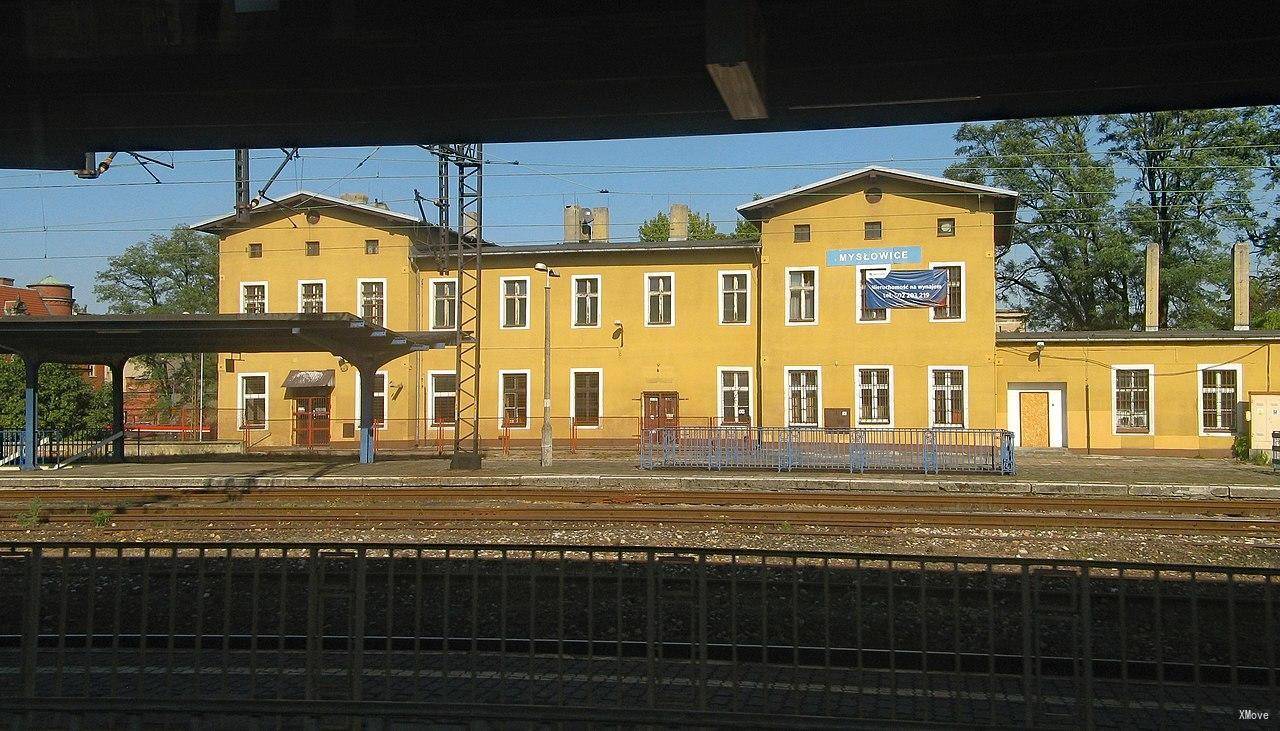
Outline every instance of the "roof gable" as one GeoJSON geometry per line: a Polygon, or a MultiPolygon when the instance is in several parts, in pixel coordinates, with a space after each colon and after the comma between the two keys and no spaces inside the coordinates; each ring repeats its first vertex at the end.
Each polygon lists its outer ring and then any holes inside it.
{"type": "Polygon", "coordinates": [[[749,213],[760,210],[792,198],[866,177],[879,176],[918,183],[941,189],[967,192],[1002,197],[1016,200],[1019,194],[1012,190],[976,184],[908,171],[878,166],[868,166],[769,196],[740,205],[735,209],[742,215],[749,218],[749,213]]]}
{"type": "MultiPolygon", "coordinates": [[[[267,213],[287,213],[290,209],[307,208],[329,208],[357,212],[382,218],[398,226],[421,223],[417,217],[371,205],[357,203],[333,196],[304,190],[300,190],[277,199],[267,201],[249,211],[251,217],[267,213]]],[[[191,224],[192,229],[213,233],[217,233],[224,228],[235,227],[237,223],[235,211],[191,224]]],[[[240,227],[247,227],[251,224],[240,224],[240,227]]]]}

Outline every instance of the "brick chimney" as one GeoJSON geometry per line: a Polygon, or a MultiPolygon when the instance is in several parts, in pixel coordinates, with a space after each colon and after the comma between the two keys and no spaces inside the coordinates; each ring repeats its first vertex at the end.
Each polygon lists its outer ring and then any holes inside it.
{"type": "Polygon", "coordinates": [[[669,221],[669,241],[680,241],[687,240],[689,235],[690,210],[687,204],[675,203],[670,206],[669,221]]]}
{"type": "Polygon", "coordinates": [[[1250,316],[1250,257],[1247,242],[1237,242],[1233,247],[1233,291],[1234,331],[1249,330],[1250,316]]]}
{"type": "Polygon", "coordinates": [[[1160,323],[1159,305],[1160,297],[1160,248],[1158,243],[1150,242],[1146,247],[1145,298],[1145,331],[1158,331],[1160,323]]]}
{"type": "Polygon", "coordinates": [[[590,209],[593,215],[590,232],[590,240],[594,242],[609,242],[609,209],[606,207],[594,207],[590,209]]]}
{"type": "Polygon", "coordinates": [[[565,205],[563,217],[563,223],[564,231],[563,236],[565,242],[578,242],[587,240],[588,236],[584,233],[583,226],[583,217],[584,209],[578,204],[565,205]]]}
{"type": "Polygon", "coordinates": [[[38,282],[28,286],[40,296],[51,316],[64,316],[74,314],[74,307],[73,286],[58,280],[51,276],[47,276],[38,282]]]}

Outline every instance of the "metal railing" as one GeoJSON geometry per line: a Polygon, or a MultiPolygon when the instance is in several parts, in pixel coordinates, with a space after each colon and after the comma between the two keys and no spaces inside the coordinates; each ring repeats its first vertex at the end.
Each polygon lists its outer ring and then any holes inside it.
{"type": "MultiPolygon", "coordinates": [[[[38,430],[37,435],[36,462],[42,465],[57,465],[70,460],[91,461],[111,458],[112,445],[108,438],[112,436],[108,431],[86,433],[66,434],[53,430],[38,430]]],[[[0,429],[0,466],[13,466],[21,463],[25,434],[23,430],[0,429]]]]}
{"type": "Polygon", "coordinates": [[[696,427],[681,426],[644,430],[641,435],[640,466],[647,469],[666,467],[728,468],[838,470],[853,472],[884,471],[938,473],[946,471],[1014,474],[1015,468],[1013,432],[991,429],[844,429],[749,427],[744,426],[696,427]]]}
{"type": "Polygon", "coordinates": [[[1241,709],[1275,712],[1280,695],[1280,569],[804,552],[559,546],[0,543],[0,591],[10,609],[0,614],[0,719],[16,727],[185,727],[193,722],[250,728],[307,718],[341,722],[397,720],[428,724],[482,721],[844,726],[852,722],[1025,727],[1204,727],[1234,723],[1241,709]]]}

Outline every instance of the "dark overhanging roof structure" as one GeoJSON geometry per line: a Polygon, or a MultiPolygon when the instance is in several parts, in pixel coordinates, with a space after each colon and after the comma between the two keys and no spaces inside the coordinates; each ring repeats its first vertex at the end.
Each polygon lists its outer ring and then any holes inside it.
{"type": "Polygon", "coordinates": [[[385,363],[416,351],[452,346],[457,338],[453,332],[396,333],[347,313],[316,314],[116,315],[84,315],[57,317],[0,316],[0,351],[33,357],[42,361],[86,364],[115,362],[139,355],[162,353],[251,353],[328,351],[352,361],[385,363]]]}
{"type": "Polygon", "coordinates": [[[1272,0],[1200,1],[1066,0],[1059,2],[932,0],[693,0],[513,2],[478,0],[409,3],[398,0],[328,0],[65,2],[12,0],[0,25],[0,60],[6,71],[4,104],[0,104],[0,167],[77,169],[86,152],[590,139],[776,131],[1280,103],[1280,10],[1272,0]]]}

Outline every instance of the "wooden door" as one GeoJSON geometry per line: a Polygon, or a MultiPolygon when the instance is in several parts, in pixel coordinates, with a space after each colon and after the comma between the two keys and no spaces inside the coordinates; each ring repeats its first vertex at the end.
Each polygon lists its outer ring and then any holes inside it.
{"type": "Polygon", "coordinates": [[[296,397],[294,415],[295,445],[311,447],[328,445],[330,441],[330,400],[328,396],[296,397]]]}
{"type": "Polygon", "coordinates": [[[679,426],[679,396],[677,392],[643,392],[642,399],[644,407],[642,428],[647,429],[679,426]]]}
{"type": "Polygon", "coordinates": [[[1027,447],[1046,447],[1050,446],[1049,425],[1049,393],[1042,391],[1031,391],[1019,393],[1020,420],[1019,435],[1020,446],[1027,447]]]}

